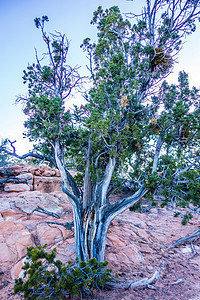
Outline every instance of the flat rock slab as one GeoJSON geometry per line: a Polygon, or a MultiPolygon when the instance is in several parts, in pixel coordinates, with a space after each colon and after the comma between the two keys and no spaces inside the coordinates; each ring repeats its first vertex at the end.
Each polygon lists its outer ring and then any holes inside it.
{"type": "Polygon", "coordinates": [[[30,186],[29,186],[26,184],[19,183],[19,184],[6,183],[4,187],[4,191],[7,192],[21,192],[30,191],[30,186]]]}

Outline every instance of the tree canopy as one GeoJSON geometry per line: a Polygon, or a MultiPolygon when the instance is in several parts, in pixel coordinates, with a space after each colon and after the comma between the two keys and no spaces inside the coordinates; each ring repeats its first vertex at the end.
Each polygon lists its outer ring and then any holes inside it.
{"type": "MultiPolygon", "coordinates": [[[[111,220],[117,215],[139,201],[143,196],[155,194],[157,186],[161,187],[166,202],[170,199],[173,203],[187,205],[191,202],[199,207],[200,183],[200,145],[200,112],[199,89],[189,87],[188,76],[185,72],[179,73],[179,85],[169,85],[164,80],[171,71],[177,52],[181,50],[183,38],[195,30],[195,22],[199,17],[200,1],[193,0],[157,0],[153,1],[147,0],[141,15],[129,14],[125,20],[117,6],[104,10],[100,7],[95,11],[91,23],[97,27],[98,39],[95,44],[87,37],[81,46],[87,53],[90,63],[89,67],[91,87],[84,95],[86,103],[79,107],[75,105],[74,110],[67,110],[66,103],[73,90],[83,84],[84,79],[78,74],[78,68],[67,65],[66,61],[69,45],[66,36],[59,33],[47,35],[44,24],[49,20],[46,16],[35,19],[35,26],[40,29],[47,48],[47,64],[43,64],[36,52],[36,63],[28,66],[24,73],[24,82],[28,84],[28,97],[18,98],[24,105],[24,113],[28,116],[25,124],[27,135],[31,140],[37,142],[34,151],[27,155],[45,159],[55,165],[60,171],[62,179],[62,189],[68,196],[73,208],[76,254],[79,258],[85,261],[92,257],[96,257],[98,261],[104,260],[106,237],[111,220]],[[110,197],[116,187],[120,177],[129,171],[133,184],[130,196],[126,195],[116,202],[112,203],[110,197]],[[69,160],[79,172],[74,179],[68,170],[69,160]]],[[[1,150],[9,154],[17,155],[12,144],[12,152],[2,145],[1,150]]]]}

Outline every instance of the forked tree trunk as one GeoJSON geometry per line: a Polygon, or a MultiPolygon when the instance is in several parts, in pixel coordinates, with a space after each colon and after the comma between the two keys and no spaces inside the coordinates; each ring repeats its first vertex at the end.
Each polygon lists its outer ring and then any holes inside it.
{"type": "MultiPolygon", "coordinates": [[[[105,251],[107,234],[109,226],[113,218],[127,209],[139,201],[139,200],[149,191],[142,187],[133,195],[120,200],[115,203],[110,204],[107,199],[107,192],[114,170],[116,161],[115,158],[110,158],[103,177],[101,181],[94,186],[92,186],[91,182],[85,182],[85,195],[81,195],[77,189],[73,184],[71,175],[65,170],[60,149],[59,140],[55,144],[55,157],[58,168],[61,174],[63,191],[67,194],[72,205],[73,210],[74,224],[75,246],[76,255],[79,259],[87,262],[91,258],[96,258],[98,262],[105,261],[105,251]],[[87,190],[87,184],[91,187],[87,190]]],[[[86,174],[85,178],[90,181],[90,177],[86,174]]]]}
{"type": "Polygon", "coordinates": [[[88,207],[88,209],[83,212],[81,216],[78,216],[77,212],[74,212],[74,225],[75,243],[76,255],[80,260],[87,261],[91,258],[96,258],[98,262],[105,261],[105,249],[107,233],[109,225],[108,220],[102,218],[101,210],[94,207],[88,207]]]}
{"type": "Polygon", "coordinates": [[[127,198],[122,199],[112,204],[106,204],[102,206],[98,206],[92,205],[87,207],[82,213],[78,213],[77,209],[74,210],[74,225],[75,243],[76,255],[80,260],[87,261],[91,258],[96,258],[98,262],[104,261],[105,259],[106,242],[108,229],[112,220],[120,213],[124,211],[131,206],[139,201],[148,191],[142,188],[132,196],[127,198]]]}

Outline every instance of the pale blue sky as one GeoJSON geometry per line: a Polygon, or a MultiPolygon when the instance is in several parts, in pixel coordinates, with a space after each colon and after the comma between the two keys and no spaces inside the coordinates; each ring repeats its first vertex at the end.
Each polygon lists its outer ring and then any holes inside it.
{"type": "MultiPolygon", "coordinates": [[[[87,63],[86,54],[80,49],[80,45],[85,37],[90,37],[95,40],[96,29],[90,23],[94,10],[100,5],[105,8],[115,5],[119,6],[122,12],[139,12],[141,4],[145,2],[141,0],[128,1],[124,0],[78,0],[74,1],[68,0],[0,0],[0,20],[1,36],[0,61],[0,139],[8,137],[12,140],[17,139],[16,147],[20,153],[26,152],[28,148],[28,142],[25,143],[22,139],[24,116],[20,105],[15,105],[16,96],[26,92],[26,87],[23,83],[22,77],[24,68],[25,70],[28,63],[32,64],[35,60],[35,46],[41,55],[45,49],[39,31],[34,25],[33,21],[35,17],[48,16],[50,20],[46,27],[47,31],[52,32],[56,30],[66,34],[71,41],[70,50],[68,58],[70,65],[81,65],[83,74],[87,63]]],[[[176,80],[178,72],[183,69],[190,74],[191,84],[200,87],[200,77],[199,73],[200,67],[200,24],[198,24],[198,29],[193,35],[188,38],[183,50],[180,54],[179,63],[175,68],[174,74],[170,76],[170,81],[176,80]]]]}

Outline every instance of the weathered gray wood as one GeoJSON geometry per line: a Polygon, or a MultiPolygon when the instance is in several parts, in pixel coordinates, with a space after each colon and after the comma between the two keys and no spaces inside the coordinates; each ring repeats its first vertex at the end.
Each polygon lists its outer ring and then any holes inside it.
{"type": "Polygon", "coordinates": [[[185,237],[181,238],[180,238],[174,242],[167,248],[168,250],[173,248],[182,244],[189,243],[193,242],[200,238],[200,229],[191,234],[185,237]]]}
{"type": "Polygon", "coordinates": [[[149,278],[145,278],[141,280],[137,281],[131,280],[127,281],[123,280],[117,280],[114,282],[113,282],[106,284],[106,287],[110,289],[129,289],[142,288],[144,287],[155,288],[151,285],[154,283],[160,278],[160,271],[158,270],[149,278]]]}

